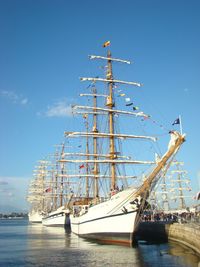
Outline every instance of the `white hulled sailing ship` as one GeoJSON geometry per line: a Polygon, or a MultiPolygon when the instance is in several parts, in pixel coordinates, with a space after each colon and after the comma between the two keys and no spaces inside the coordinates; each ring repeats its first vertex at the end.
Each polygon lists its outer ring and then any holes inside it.
{"type": "Polygon", "coordinates": [[[183,169],[184,162],[176,160],[173,160],[168,171],[163,174],[162,177],[156,187],[154,192],[152,192],[151,200],[152,204],[158,212],[171,213],[182,213],[192,211],[194,210],[193,205],[193,197],[191,185],[191,182],[189,178],[188,173],[185,169],[183,169]]]}
{"type": "Polygon", "coordinates": [[[45,189],[46,169],[46,161],[41,160],[40,162],[39,160],[39,164],[34,171],[34,178],[30,183],[27,199],[31,206],[28,214],[29,222],[34,223],[42,223],[42,217],[44,216],[46,208],[45,195],[45,189]]]}
{"type": "MultiPolygon", "coordinates": [[[[89,81],[91,92],[79,95],[92,99],[93,106],[73,106],[74,113],[81,114],[87,122],[85,131],[69,132],[64,132],[67,138],[75,139],[80,138],[85,139],[85,143],[81,147],[85,147],[84,151],[75,153],[65,153],[65,157],[59,161],[66,164],[79,165],[78,179],[85,184],[81,187],[81,192],[76,191],[70,205],[72,212],[70,216],[71,226],[72,232],[81,237],[88,238],[110,243],[131,244],[134,238],[134,233],[140,220],[140,216],[147,202],[146,201],[150,192],[155,185],[163,168],[170,163],[184,141],[185,136],[176,131],[170,131],[171,138],[166,153],[158,159],[149,161],[136,159],[133,155],[134,150],[130,150],[131,156],[123,155],[123,144],[126,150],[130,149],[125,144],[127,140],[140,141],[139,148],[140,150],[140,144],[148,142],[152,143],[156,142],[156,138],[144,135],[135,135],[121,132],[116,123],[120,116],[128,115],[130,117],[144,120],[150,117],[143,112],[137,110],[136,106],[132,109],[135,111],[120,110],[116,108],[116,89],[119,93],[118,86],[129,85],[140,87],[142,84],[135,82],[128,82],[115,79],[113,75],[112,64],[116,62],[131,64],[129,61],[111,57],[111,52],[108,50],[106,57],[92,55],[89,59],[105,60],[106,64],[106,78],[81,78],[81,81],[89,81]],[[126,182],[127,180],[132,181],[139,176],[138,172],[141,166],[150,166],[154,166],[146,173],[142,172],[140,178],[144,181],[138,186],[133,186],[132,182],[126,182]],[[97,91],[97,84],[104,84],[104,92],[97,91]],[[103,99],[104,106],[99,105],[98,99],[103,99]],[[135,173],[129,166],[135,166],[135,173]],[[128,166],[127,172],[124,166],[128,166]],[[87,124],[89,120],[92,124],[87,124]]],[[[124,123],[128,126],[132,126],[132,119],[124,123]]],[[[146,155],[146,151],[139,156],[146,155]]],[[[127,106],[133,105],[129,102],[127,106]]]]}
{"type": "Polygon", "coordinates": [[[50,176],[47,189],[46,188],[46,193],[49,200],[49,206],[48,211],[45,216],[43,216],[42,220],[42,224],[45,226],[55,226],[62,227],[69,226],[70,222],[69,221],[69,210],[67,206],[68,201],[67,201],[70,196],[70,193],[68,192],[69,186],[69,181],[64,181],[65,170],[64,165],[63,163],[59,163],[59,160],[62,159],[64,151],[65,144],[63,143],[61,146],[57,145],[57,148],[61,147],[61,151],[60,153],[57,149],[54,156],[54,160],[49,164],[50,169],[49,170],[50,176]]]}

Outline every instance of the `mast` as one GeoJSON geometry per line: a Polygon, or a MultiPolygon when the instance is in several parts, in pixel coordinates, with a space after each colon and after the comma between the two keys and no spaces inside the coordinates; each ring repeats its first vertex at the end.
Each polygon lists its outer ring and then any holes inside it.
{"type": "MultiPolygon", "coordinates": [[[[89,166],[87,161],[86,166],[86,177],[85,175],[86,183],[86,199],[89,199],[89,176],[88,178],[89,170],[89,166]]],[[[87,160],[89,160],[89,141],[87,136],[86,141],[86,150],[87,160]]],[[[86,129],[87,134],[88,132],[88,118],[87,114],[84,114],[85,123],[86,129]]]]}
{"type": "MultiPolygon", "coordinates": [[[[114,136],[112,136],[114,133],[114,119],[113,112],[111,111],[110,110],[108,114],[109,118],[109,133],[111,134],[110,139],[110,159],[113,160],[115,157],[115,141],[114,136]]],[[[113,97],[113,82],[111,81],[108,82],[108,86],[109,94],[107,99],[107,103],[106,105],[112,110],[113,106],[114,106],[113,97]]],[[[108,50],[107,56],[108,60],[107,59],[108,66],[106,78],[109,80],[113,80],[112,65],[111,56],[111,52],[108,50]]],[[[116,173],[115,164],[113,161],[111,164],[110,170],[111,174],[111,189],[113,190],[115,189],[116,181],[116,177],[115,179],[116,173]]]]}
{"type": "MultiPolygon", "coordinates": [[[[114,58],[111,57],[111,52],[108,50],[106,57],[92,55],[88,57],[91,59],[102,59],[107,61],[107,72],[105,78],[94,77],[96,78],[86,77],[80,77],[80,81],[88,81],[93,82],[94,85],[97,82],[102,82],[107,84],[107,88],[108,94],[103,94],[97,95],[96,91],[93,92],[94,102],[93,107],[83,106],[73,106],[73,109],[86,109],[85,113],[89,114],[93,114],[94,122],[95,127],[95,119],[97,115],[103,115],[108,114],[108,133],[102,133],[91,131],[93,132],[88,134],[82,133],[64,133],[70,137],[75,136],[85,136],[90,135],[93,139],[93,145],[95,151],[95,139],[105,137],[109,138],[109,160],[106,162],[109,163],[109,174],[111,179],[110,186],[110,190],[115,190],[117,176],[116,178],[116,163],[119,163],[116,159],[118,158],[117,154],[115,150],[115,138],[135,138],[139,138],[141,137],[114,134],[115,130],[114,123],[114,114],[119,113],[143,117],[146,118],[150,117],[142,112],[137,112],[120,111],[113,109],[115,105],[114,100],[114,95],[113,90],[114,84],[123,84],[136,86],[141,88],[142,84],[137,82],[128,82],[126,81],[113,79],[112,62],[114,61],[123,63],[130,64],[130,61],[114,58]],[[106,104],[107,108],[100,108],[96,106],[95,100],[97,96],[106,97],[106,104]],[[89,109],[89,111],[86,110],[89,109]]],[[[93,164],[100,163],[106,163],[103,161],[99,162],[98,156],[94,156],[93,164]]],[[[94,173],[98,174],[97,166],[94,165],[94,173]]],[[[94,189],[95,193],[98,193],[97,182],[94,189]]],[[[80,96],[89,96],[92,94],[80,94],[80,96]]],[[[131,163],[140,163],[140,161],[135,161],[131,163]]],[[[84,114],[78,111],[77,114],[84,114]]],[[[94,155],[98,154],[94,152],[94,155]]],[[[126,162],[119,162],[124,163],[126,162]]]]}
{"type": "MultiPolygon", "coordinates": [[[[60,206],[63,206],[63,181],[64,167],[64,163],[61,163],[61,174],[60,189],[60,206]]],[[[61,159],[64,159],[64,147],[65,147],[63,142],[62,146],[61,155],[61,159]]]]}
{"type": "MultiPolygon", "coordinates": [[[[182,180],[182,174],[185,172],[180,169],[181,162],[175,162],[176,168],[176,170],[172,171],[172,173],[176,173],[177,174],[177,178],[178,188],[179,195],[178,197],[180,202],[179,203],[179,208],[182,209],[186,208],[186,205],[183,193],[182,180]]],[[[176,181],[175,179],[174,181],[176,181]]]]}
{"type": "Polygon", "coordinates": [[[55,191],[54,196],[53,209],[56,210],[57,208],[57,201],[58,197],[57,192],[58,194],[57,190],[58,192],[58,153],[56,150],[55,155],[55,159],[56,163],[54,175],[55,175],[55,180],[54,193],[55,191]]]}
{"type": "MultiPolygon", "coordinates": [[[[98,196],[99,196],[98,179],[98,163],[96,162],[97,158],[97,138],[95,135],[93,138],[93,145],[94,161],[95,161],[94,166],[94,170],[93,172],[95,177],[94,178],[94,197],[97,201],[98,196]]],[[[92,132],[94,133],[98,133],[97,124],[97,116],[96,112],[97,104],[97,92],[96,87],[94,84],[93,91],[93,113],[94,111],[93,118],[93,127],[92,132]]]]}
{"type": "MultiPolygon", "coordinates": [[[[41,172],[42,178],[42,189],[43,195],[44,197],[45,186],[44,188],[45,178],[45,173],[46,169],[45,166],[45,162],[42,162],[43,165],[42,166],[41,172]]],[[[42,210],[45,210],[45,200],[43,196],[42,199],[42,210]]]]}
{"type": "Polygon", "coordinates": [[[163,207],[164,211],[165,209],[169,211],[170,210],[168,197],[167,190],[166,181],[166,177],[164,174],[163,179],[163,198],[164,196],[163,201],[163,207]]]}
{"type": "MultiPolygon", "coordinates": [[[[181,179],[181,173],[178,173],[178,180],[179,188],[180,202],[180,208],[182,209],[186,208],[185,202],[183,196],[182,186],[181,179]]],[[[178,165],[178,170],[180,170],[179,167],[178,165]]]]}

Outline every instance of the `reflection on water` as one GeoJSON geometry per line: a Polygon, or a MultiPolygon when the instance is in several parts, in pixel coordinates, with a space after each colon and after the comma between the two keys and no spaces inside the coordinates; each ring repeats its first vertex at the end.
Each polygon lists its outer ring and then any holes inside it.
{"type": "Polygon", "coordinates": [[[197,266],[200,267],[200,258],[194,251],[183,245],[181,245],[181,246],[176,243],[171,242],[170,245],[169,253],[174,256],[179,258],[182,263],[187,265],[191,264],[190,265],[195,267],[197,266]]]}
{"type": "Polygon", "coordinates": [[[86,267],[122,266],[143,267],[157,266],[166,267],[170,266],[177,267],[197,267],[200,260],[194,252],[183,246],[181,246],[175,243],[163,244],[150,244],[142,242],[139,243],[138,247],[132,248],[120,246],[98,244],[78,237],[69,231],[63,228],[45,227],[39,224],[30,224],[21,221],[13,223],[11,222],[0,224],[0,266],[11,266],[15,267],[22,266],[35,266],[39,267],[46,266],[65,267],[69,266],[86,267]]]}
{"type": "Polygon", "coordinates": [[[142,255],[145,266],[164,266],[162,267],[170,266],[179,267],[177,266],[184,267],[200,267],[200,255],[198,255],[192,250],[175,242],[170,242],[166,244],[154,244],[148,245],[148,243],[140,245],[139,248],[142,255]]]}
{"type": "Polygon", "coordinates": [[[143,266],[141,257],[138,249],[132,249],[125,247],[116,246],[110,245],[102,245],[79,238],[68,230],[68,231],[63,228],[43,227],[40,225],[29,225],[27,229],[29,237],[27,245],[29,254],[27,256],[29,260],[33,263],[38,264],[38,263],[43,264],[53,264],[50,266],[124,266],[124,262],[128,266],[138,267],[143,266]]]}
{"type": "Polygon", "coordinates": [[[40,224],[29,224],[27,228],[27,234],[29,238],[28,239],[27,245],[30,250],[41,249],[44,247],[48,247],[49,249],[54,248],[63,248],[70,245],[70,238],[68,238],[68,234],[63,227],[45,227],[40,224]]]}

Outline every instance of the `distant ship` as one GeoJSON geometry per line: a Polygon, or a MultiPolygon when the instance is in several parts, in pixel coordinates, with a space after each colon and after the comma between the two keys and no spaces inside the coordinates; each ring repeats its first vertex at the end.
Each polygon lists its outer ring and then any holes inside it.
{"type": "Polygon", "coordinates": [[[69,192],[69,182],[65,183],[64,178],[65,173],[64,164],[59,162],[59,160],[63,158],[63,157],[65,145],[64,143],[59,146],[60,145],[57,145],[57,149],[54,156],[53,161],[48,163],[48,165],[51,169],[48,170],[50,174],[50,178],[48,180],[48,186],[45,191],[47,196],[45,197],[49,199],[49,204],[48,211],[42,219],[42,224],[45,226],[52,226],[65,227],[70,226],[69,214],[70,212],[67,206],[67,204],[71,195],[69,192]],[[59,151],[59,148],[61,148],[61,151],[59,151]]]}
{"type": "Polygon", "coordinates": [[[29,222],[34,223],[42,223],[42,219],[43,215],[37,210],[31,210],[28,214],[28,216],[29,222]]]}
{"type": "Polygon", "coordinates": [[[153,205],[157,211],[162,211],[165,213],[178,213],[189,212],[194,210],[192,206],[193,201],[192,199],[193,197],[191,185],[191,182],[188,176],[188,172],[183,169],[184,162],[174,159],[170,165],[170,169],[164,172],[160,181],[152,194],[150,198],[153,205]]]}
{"type": "Polygon", "coordinates": [[[44,215],[46,211],[45,194],[45,187],[46,167],[46,162],[42,160],[43,161],[39,161],[39,164],[34,171],[34,179],[30,182],[27,200],[30,204],[30,210],[28,214],[29,222],[34,223],[42,223],[42,218],[44,215]]]}

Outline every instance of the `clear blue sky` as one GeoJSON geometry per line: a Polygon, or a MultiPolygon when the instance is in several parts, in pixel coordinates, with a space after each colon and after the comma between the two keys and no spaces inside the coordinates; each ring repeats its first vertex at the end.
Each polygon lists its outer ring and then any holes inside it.
{"type": "Polygon", "coordinates": [[[63,132],[73,125],[72,117],[62,115],[67,113],[70,104],[76,102],[77,96],[81,91],[78,77],[91,75],[92,66],[87,57],[90,54],[104,55],[105,51],[102,47],[103,41],[110,40],[113,56],[131,60],[135,63],[118,78],[143,82],[144,86],[139,88],[142,101],[141,106],[169,129],[173,121],[181,114],[183,123],[183,128],[187,135],[187,140],[179,154],[179,159],[185,162],[185,167],[189,172],[193,185],[197,192],[199,186],[200,168],[199,152],[200,148],[199,136],[200,94],[200,0],[175,0],[171,1],[149,0],[112,0],[108,1],[80,0],[53,0],[0,0],[0,119],[1,123],[0,142],[0,203],[26,208],[25,198],[28,182],[32,176],[32,171],[37,161],[53,150],[53,145],[59,143],[63,138],[63,132]]]}

